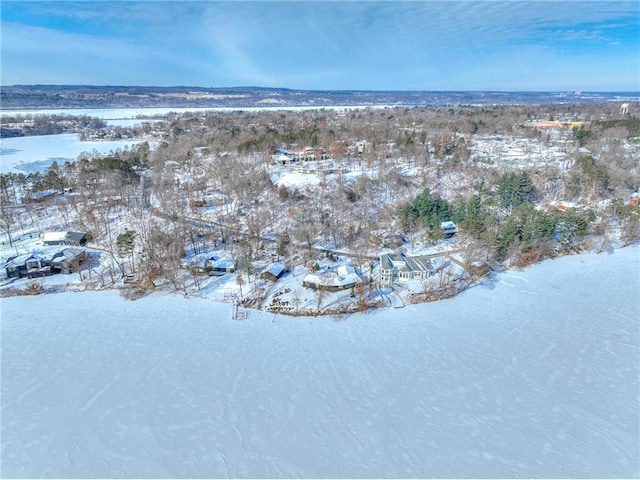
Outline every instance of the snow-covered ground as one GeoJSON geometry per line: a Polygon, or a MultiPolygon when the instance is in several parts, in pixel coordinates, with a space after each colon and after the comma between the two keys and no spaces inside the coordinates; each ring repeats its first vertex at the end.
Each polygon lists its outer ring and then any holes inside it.
{"type": "Polygon", "coordinates": [[[637,477],[640,473],[639,425],[640,331],[640,247],[634,245],[610,254],[572,256],[545,262],[520,272],[508,271],[450,300],[335,319],[328,317],[284,317],[252,310],[245,321],[231,321],[231,305],[160,293],[132,302],[123,299],[114,291],[2,298],[1,336],[2,400],[0,463],[3,477],[111,478],[162,477],[425,477],[637,477]]]}

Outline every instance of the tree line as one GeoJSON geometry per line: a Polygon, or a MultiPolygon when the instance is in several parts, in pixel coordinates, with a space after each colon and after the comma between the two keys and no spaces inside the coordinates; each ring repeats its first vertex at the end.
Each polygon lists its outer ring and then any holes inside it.
{"type": "MultiPolygon", "coordinates": [[[[62,226],[72,222],[92,233],[97,243],[113,254],[121,274],[132,271],[147,278],[152,285],[159,277],[178,285],[177,270],[186,251],[195,253],[222,246],[229,251],[239,266],[252,275],[252,263],[273,248],[280,257],[303,256],[303,261],[314,258],[316,245],[369,253],[386,244],[388,235],[400,231],[412,241],[436,242],[442,235],[439,223],[450,219],[460,227],[459,237],[479,245],[477,260],[524,263],[555,254],[556,249],[577,249],[586,233],[601,234],[613,223],[621,227],[628,242],[638,237],[638,214],[623,198],[640,187],[637,176],[628,174],[638,168],[638,159],[627,156],[620,145],[628,138],[618,124],[602,126],[612,137],[591,125],[594,132],[581,143],[591,147],[592,154],[580,153],[580,139],[568,137],[568,166],[549,165],[522,170],[478,165],[470,158],[471,134],[527,135],[544,142],[541,134],[524,127],[526,120],[548,114],[558,115],[560,107],[468,107],[420,109],[366,109],[355,111],[209,113],[205,115],[177,116],[157,126],[167,133],[154,150],[145,142],[136,147],[103,155],[88,154],[63,166],[55,163],[42,174],[1,174],[2,230],[14,233],[41,205],[28,203],[29,194],[39,190],[73,188],[78,195],[55,201],[49,207],[57,212],[62,226]],[[348,163],[351,175],[319,176],[317,186],[274,185],[270,154],[288,144],[324,146],[334,158],[348,163]],[[593,205],[604,199],[621,198],[596,215],[592,209],[564,211],[534,206],[550,199],[583,200],[593,205]],[[362,153],[347,150],[348,145],[366,139],[368,146],[362,153]],[[127,229],[114,231],[114,219],[127,219],[127,229]],[[277,240],[271,244],[263,239],[269,235],[277,240]],[[147,171],[141,184],[141,171],[147,171]]],[[[582,115],[594,106],[565,107],[582,115]]]]}

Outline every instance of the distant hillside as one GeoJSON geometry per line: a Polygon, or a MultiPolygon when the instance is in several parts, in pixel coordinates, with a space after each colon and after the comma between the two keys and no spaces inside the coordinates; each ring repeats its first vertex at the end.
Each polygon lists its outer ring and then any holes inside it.
{"type": "Polygon", "coordinates": [[[15,85],[2,87],[0,93],[0,109],[98,108],[149,107],[225,107],[229,108],[315,106],[319,108],[326,106],[353,106],[394,105],[411,107],[418,106],[516,104],[583,103],[610,101],[637,101],[640,97],[638,92],[591,93],[587,92],[437,92],[403,91],[310,91],[279,88],[244,87],[212,88],[178,86],[172,87],[116,86],[15,85]]]}

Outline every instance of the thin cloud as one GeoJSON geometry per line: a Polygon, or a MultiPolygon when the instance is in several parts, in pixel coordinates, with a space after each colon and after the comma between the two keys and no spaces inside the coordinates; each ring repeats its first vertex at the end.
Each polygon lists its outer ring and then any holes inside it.
{"type": "Polygon", "coordinates": [[[126,40],[65,33],[37,27],[30,27],[2,22],[2,84],[27,83],[150,84],[149,78],[172,78],[170,74],[176,66],[184,73],[192,72],[197,65],[190,64],[189,60],[169,52],[160,52],[149,47],[126,40]],[[24,58],[30,59],[25,63],[24,58]]]}
{"type": "MultiPolygon", "coordinates": [[[[564,73],[564,65],[573,65],[566,82],[542,77],[537,88],[573,82],[573,89],[587,90],[595,65],[606,55],[620,65],[630,62],[638,67],[640,55],[638,24],[640,8],[637,2],[503,1],[426,1],[422,2],[316,1],[203,2],[121,1],[81,2],[21,2],[3,1],[2,17],[9,30],[2,32],[3,83],[31,77],[45,78],[65,72],[68,83],[79,83],[80,79],[97,83],[113,83],[115,79],[147,84],[234,85],[245,84],[299,88],[404,89],[414,88],[475,89],[529,85],[529,76],[548,68],[564,73]],[[21,41],[29,45],[29,52],[21,60],[17,54],[21,41]],[[76,69],[78,64],[91,65],[100,75],[76,69]],[[17,35],[17,27],[39,29],[17,35]]],[[[607,73],[612,86],[634,86],[627,70],[607,73]]]]}

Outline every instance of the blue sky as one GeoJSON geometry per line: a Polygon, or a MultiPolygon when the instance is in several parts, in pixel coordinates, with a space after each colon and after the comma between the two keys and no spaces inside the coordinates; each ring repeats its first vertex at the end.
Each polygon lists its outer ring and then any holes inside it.
{"type": "Polygon", "coordinates": [[[55,1],[1,0],[1,84],[58,84],[188,86],[222,87],[246,85],[308,89],[415,90],[594,91],[640,91],[640,3],[636,1],[455,1],[251,1],[55,1]]]}

